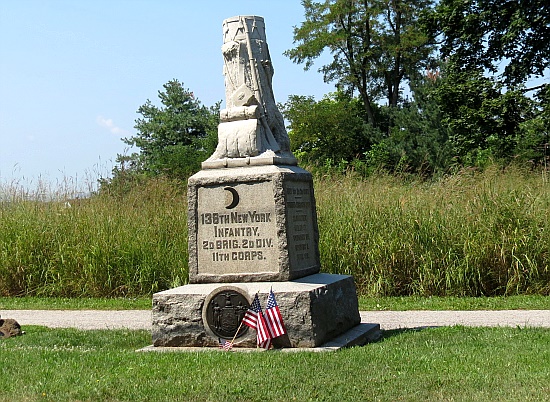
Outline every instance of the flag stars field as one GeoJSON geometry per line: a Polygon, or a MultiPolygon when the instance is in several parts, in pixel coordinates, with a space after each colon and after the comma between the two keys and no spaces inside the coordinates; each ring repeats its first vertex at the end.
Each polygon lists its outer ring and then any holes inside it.
{"type": "Polygon", "coordinates": [[[270,290],[265,313],[263,313],[258,294],[257,292],[250,307],[245,314],[243,318],[242,323],[257,331],[257,346],[265,349],[269,349],[271,345],[271,340],[287,333],[286,331],[281,313],[276,301],[275,296],[272,290],[270,290]]]}

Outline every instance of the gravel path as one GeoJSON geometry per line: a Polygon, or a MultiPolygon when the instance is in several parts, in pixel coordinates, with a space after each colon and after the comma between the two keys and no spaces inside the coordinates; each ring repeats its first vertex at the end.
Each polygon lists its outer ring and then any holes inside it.
{"type": "MultiPolygon", "coordinates": [[[[542,327],[550,328],[550,310],[500,310],[496,311],[361,311],[362,323],[379,323],[382,330],[439,326],[463,325],[468,326],[499,326],[542,327]]],[[[151,311],[137,310],[111,311],[87,310],[78,311],[72,310],[0,310],[0,316],[4,318],[12,318],[18,321],[22,326],[29,325],[38,325],[56,328],[105,329],[117,329],[122,328],[151,330],[151,311]]]]}
{"type": "Polygon", "coordinates": [[[550,310],[499,310],[495,311],[380,311],[361,312],[362,322],[369,322],[380,323],[381,329],[385,330],[403,328],[410,328],[457,325],[486,327],[508,326],[517,327],[543,327],[550,328],[550,310]]]}

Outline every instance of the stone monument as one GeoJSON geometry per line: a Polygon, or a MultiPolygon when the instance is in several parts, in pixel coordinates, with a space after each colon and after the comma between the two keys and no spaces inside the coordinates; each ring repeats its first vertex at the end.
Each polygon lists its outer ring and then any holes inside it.
{"type": "Polygon", "coordinates": [[[321,274],[318,244],[318,231],[312,174],[300,168],[290,150],[289,139],[282,116],[276,105],[272,88],[273,69],[267,44],[263,17],[239,16],[223,21],[223,54],[226,97],[226,108],[221,110],[217,149],[202,165],[202,170],[188,180],[189,274],[189,284],[184,286],[157,293],[153,297],[153,347],[216,347],[222,339],[233,340],[235,347],[255,347],[257,334],[240,323],[257,293],[264,304],[271,289],[275,295],[288,333],[273,342],[276,347],[315,347],[323,345],[360,324],[357,297],[353,278],[349,276],[321,274]]]}
{"type": "Polygon", "coordinates": [[[255,165],[296,165],[297,161],[290,151],[290,143],[284,124],[283,116],[277,108],[272,89],[273,68],[267,44],[263,17],[245,17],[240,16],[227,19],[223,23],[223,51],[226,100],[226,109],[221,110],[218,132],[218,145],[213,155],[203,163],[203,168],[214,168],[255,165]]]}

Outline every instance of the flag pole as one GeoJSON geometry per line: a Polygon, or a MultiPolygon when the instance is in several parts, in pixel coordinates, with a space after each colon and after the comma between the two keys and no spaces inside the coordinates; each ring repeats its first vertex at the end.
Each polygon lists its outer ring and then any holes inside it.
{"type": "Polygon", "coordinates": [[[240,330],[243,324],[243,323],[242,319],[241,322],[235,334],[230,343],[230,344],[232,347],[234,342],[236,338],[236,337],[240,330]]]}
{"type": "MultiPolygon", "coordinates": [[[[256,346],[257,350],[259,348],[258,339],[258,328],[256,328],[256,333],[257,331],[256,338],[256,346]]],[[[261,307],[260,305],[260,312],[259,310],[258,314],[263,314],[261,307]]],[[[259,295],[260,290],[258,290],[256,294],[256,296],[259,295]]]]}

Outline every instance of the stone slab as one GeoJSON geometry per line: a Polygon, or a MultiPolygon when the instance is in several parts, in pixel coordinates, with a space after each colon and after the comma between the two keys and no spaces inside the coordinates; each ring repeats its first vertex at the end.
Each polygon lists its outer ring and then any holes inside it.
{"type": "MultiPolygon", "coordinates": [[[[347,331],[343,334],[332,340],[324,344],[317,347],[284,348],[276,349],[271,349],[270,352],[325,352],[336,351],[345,348],[356,346],[362,346],[368,343],[375,342],[380,339],[381,335],[380,325],[372,323],[362,323],[347,331]]],[[[213,351],[225,352],[226,351],[218,347],[157,347],[150,345],[136,351],[139,352],[190,352],[213,351]]],[[[260,348],[232,348],[231,352],[267,352],[267,350],[260,348]]]]}
{"type": "MultiPolygon", "coordinates": [[[[275,282],[246,282],[227,284],[220,283],[192,284],[153,294],[152,327],[152,338],[154,347],[179,347],[183,346],[214,347],[219,346],[219,338],[207,324],[205,312],[210,297],[226,289],[239,291],[251,302],[257,292],[264,309],[270,289],[274,292],[287,330],[287,335],[274,340],[274,347],[317,347],[343,334],[360,323],[360,318],[355,286],[352,276],[324,274],[316,274],[293,281],[275,282]]],[[[256,347],[256,332],[249,330],[235,340],[235,347],[256,347]]]]}
{"type": "Polygon", "coordinates": [[[297,161],[294,157],[273,155],[268,154],[264,155],[263,154],[255,157],[229,158],[223,158],[204,161],[201,165],[202,169],[217,169],[224,168],[247,167],[252,166],[275,165],[297,165],[297,161]]]}
{"type": "Polygon", "coordinates": [[[310,173],[296,166],[276,166],[272,165],[222,169],[213,169],[200,171],[188,180],[189,283],[198,283],[288,281],[319,272],[320,264],[318,245],[318,229],[312,177],[310,173]]]}

